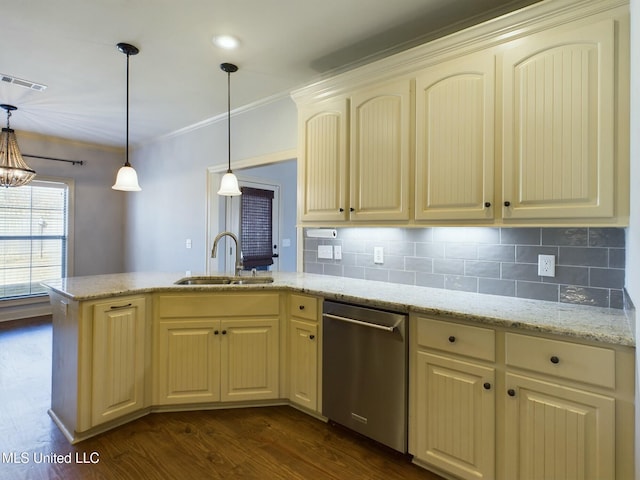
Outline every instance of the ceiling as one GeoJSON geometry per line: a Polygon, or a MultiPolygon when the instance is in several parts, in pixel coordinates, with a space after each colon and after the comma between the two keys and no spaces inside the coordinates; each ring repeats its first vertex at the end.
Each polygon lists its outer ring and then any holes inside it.
{"type": "MultiPolygon", "coordinates": [[[[140,54],[130,57],[130,144],[139,144],[225,113],[227,109],[227,75],[218,66],[224,61],[239,65],[239,71],[231,76],[231,109],[285,93],[302,85],[407,48],[444,34],[532,3],[536,0],[304,0],[14,0],[4,2],[0,19],[0,73],[47,86],[45,91],[37,91],[0,80],[0,102],[18,106],[10,121],[19,138],[22,131],[111,146],[123,146],[125,142],[126,58],[115,46],[120,42],[130,43],[140,48],[140,54]],[[213,45],[211,36],[224,33],[240,38],[240,47],[233,51],[224,51],[213,45]]],[[[4,115],[0,121],[5,126],[4,115]]]]}

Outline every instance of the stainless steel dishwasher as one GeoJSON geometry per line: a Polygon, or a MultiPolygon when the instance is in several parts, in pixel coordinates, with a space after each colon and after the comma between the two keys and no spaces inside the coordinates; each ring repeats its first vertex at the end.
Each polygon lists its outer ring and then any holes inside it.
{"type": "Polygon", "coordinates": [[[407,393],[408,359],[406,315],[325,300],[323,311],[323,381],[322,414],[330,420],[349,428],[403,453],[407,453],[407,393]]]}

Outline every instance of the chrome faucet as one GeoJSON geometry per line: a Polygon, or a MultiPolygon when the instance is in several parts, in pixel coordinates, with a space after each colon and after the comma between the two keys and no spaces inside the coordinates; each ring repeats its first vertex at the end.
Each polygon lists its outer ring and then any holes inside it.
{"type": "Polygon", "coordinates": [[[217,251],[217,246],[220,239],[224,236],[229,236],[235,242],[236,250],[235,271],[235,275],[239,276],[241,271],[243,267],[240,248],[239,244],[238,239],[234,233],[227,231],[223,231],[216,236],[214,240],[213,245],[211,257],[215,259],[217,251]]]}

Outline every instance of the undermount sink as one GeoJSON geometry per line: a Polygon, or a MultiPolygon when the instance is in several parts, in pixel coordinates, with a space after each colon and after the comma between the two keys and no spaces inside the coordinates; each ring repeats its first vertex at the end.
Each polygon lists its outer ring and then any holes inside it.
{"type": "Polygon", "coordinates": [[[176,285],[231,285],[254,284],[262,284],[273,283],[273,277],[263,276],[194,276],[192,277],[188,277],[182,278],[175,282],[176,285]]]}

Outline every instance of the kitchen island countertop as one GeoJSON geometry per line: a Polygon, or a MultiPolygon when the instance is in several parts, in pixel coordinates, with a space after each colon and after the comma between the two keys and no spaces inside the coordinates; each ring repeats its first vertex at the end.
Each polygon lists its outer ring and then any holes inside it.
{"type": "Polygon", "coordinates": [[[74,301],[87,301],[118,296],[159,292],[209,291],[214,292],[225,291],[282,289],[317,295],[329,299],[354,303],[406,313],[414,313],[461,319],[491,326],[498,326],[550,334],[554,334],[598,342],[627,346],[635,346],[635,339],[628,313],[622,310],[465,292],[383,282],[303,273],[273,273],[274,282],[266,284],[222,285],[175,285],[176,281],[185,276],[178,273],[141,272],[64,278],[45,282],[46,287],[74,301]]]}

